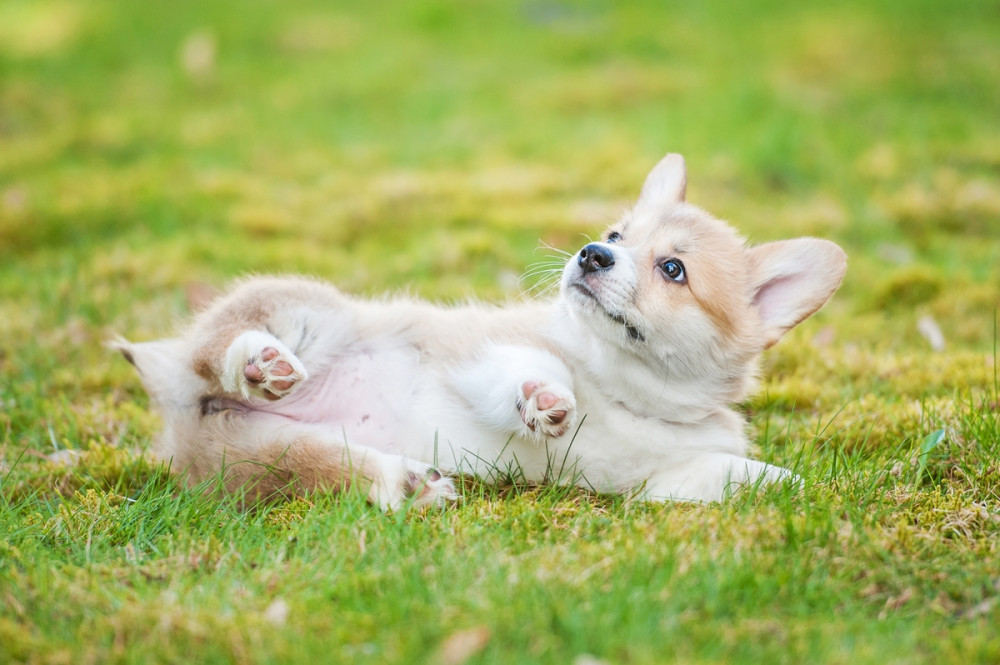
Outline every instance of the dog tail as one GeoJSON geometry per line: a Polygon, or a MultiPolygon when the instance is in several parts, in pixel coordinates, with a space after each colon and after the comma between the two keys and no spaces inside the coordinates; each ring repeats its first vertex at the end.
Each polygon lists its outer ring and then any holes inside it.
{"type": "Polygon", "coordinates": [[[118,352],[137,369],[141,382],[153,401],[168,421],[177,416],[188,418],[200,408],[200,399],[207,389],[206,382],[197,375],[186,360],[189,356],[187,346],[182,339],[165,339],[147,342],[135,343],[121,337],[114,337],[106,342],[107,347],[118,352]]]}
{"type": "Polygon", "coordinates": [[[118,352],[136,368],[143,385],[163,419],[163,429],[154,442],[154,454],[166,461],[175,461],[178,454],[182,453],[186,441],[193,440],[201,409],[202,396],[210,390],[207,382],[196,374],[188,361],[190,355],[188,345],[181,339],[165,339],[147,342],[135,343],[121,337],[113,337],[106,342],[107,347],[118,352]]]}

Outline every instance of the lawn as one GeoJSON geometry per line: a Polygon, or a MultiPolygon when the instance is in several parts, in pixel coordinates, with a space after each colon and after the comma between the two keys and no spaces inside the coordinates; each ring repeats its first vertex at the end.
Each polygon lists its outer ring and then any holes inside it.
{"type": "Polygon", "coordinates": [[[146,3],[105,0],[0,0],[0,663],[709,663],[1000,663],[1000,93],[1000,12],[993,2],[849,0],[839,3],[582,1],[196,2],[146,3]],[[248,273],[308,273],[360,295],[404,290],[439,302],[545,297],[530,268],[595,236],[634,199],[649,168],[668,150],[687,156],[690,201],[730,221],[755,242],[802,235],[830,237],[850,254],[848,276],[833,302],[766,354],[761,391],[742,407],[763,459],[797,470],[805,487],[748,491],[721,504],[653,504],[566,489],[463,482],[461,502],[449,510],[383,514],[353,495],[316,495],[252,510],[183,486],[144,454],[159,424],[131,367],[102,346],[113,333],[141,341],[162,336],[233,278],[248,273]]]}

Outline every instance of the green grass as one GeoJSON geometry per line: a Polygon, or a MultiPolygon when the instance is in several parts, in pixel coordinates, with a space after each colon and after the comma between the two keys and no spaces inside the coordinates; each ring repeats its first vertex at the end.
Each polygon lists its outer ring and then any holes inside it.
{"type": "Polygon", "coordinates": [[[507,663],[649,663],[992,663],[1000,659],[1000,388],[997,356],[1000,267],[1000,15],[990,2],[699,3],[523,2],[173,2],[0,0],[0,663],[210,662],[507,663]],[[517,278],[552,254],[541,243],[572,251],[616,217],[657,159],[669,149],[687,155],[692,201],[731,221],[755,241],[810,234],[839,241],[852,257],[846,283],[830,305],[767,354],[761,392],[744,406],[763,458],[798,470],[805,489],[750,491],[717,505],[652,505],[565,489],[486,485],[468,478],[460,505],[448,511],[384,515],[354,496],[316,496],[254,510],[183,487],[142,455],[158,425],[131,367],[101,347],[111,332],[148,340],[165,334],[213,289],[246,272],[311,272],[364,295],[403,289],[440,301],[513,298],[534,284],[517,278]],[[948,346],[936,353],[917,331],[923,315],[938,322],[948,346]],[[63,448],[80,452],[77,466],[58,466],[45,457],[63,448]]]}

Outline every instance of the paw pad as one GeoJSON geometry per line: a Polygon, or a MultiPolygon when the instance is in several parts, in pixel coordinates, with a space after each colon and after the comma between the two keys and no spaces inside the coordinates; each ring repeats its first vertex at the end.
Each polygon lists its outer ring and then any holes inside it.
{"type": "Polygon", "coordinates": [[[307,372],[298,358],[273,335],[259,331],[247,331],[239,336],[231,345],[227,351],[224,363],[225,367],[221,379],[224,389],[234,393],[238,392],[248,399],[253,395],[258,395],[270,400],[277,400],[286,396],[307,378],[307,372]]]}
{"type": "Polygon", "coordinates": [[[270,399],[278,399],[290,390],[300,378],[291,364],[285,360],[280,358],[280,352],[273,347],[266,347],[260,352],[258,361],[251,357],[244,368],[244,377],[250,385],[261,388],[264,392],[264,396],[270,399]]]}
{"type": "Polygon", "coordinates": [[[523,399],[519,399],[517,405],[522,421],[531,432],[544,436],[557,437],[566,433],[572,423],[572,417],[575,410],[575,399],[570,391],[560,386],[548,385],[533,381],[527,381],[522,384],[520,389],[523,399]]]}

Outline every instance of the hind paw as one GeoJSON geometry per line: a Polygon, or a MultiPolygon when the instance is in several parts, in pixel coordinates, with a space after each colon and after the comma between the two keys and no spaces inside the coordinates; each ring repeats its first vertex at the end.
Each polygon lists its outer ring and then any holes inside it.
{"type": "Polygon", "coordinates": [[[452,479],[444,475],[429,465],[406,458],[397,458],[402,466],[396,466],[397,462],[391,463],[392,471],[383,471],[383,475],[378,478],[370,490],[370,500],[384,510],[397,510],[406,506],[414,507],[431,506],[442,507],[457,500],[458,496],[452,479]]]}
{"type": "Polygon", "coordinates": [[[436,469],[419,464],[410,462],[411,469],[407,474],[404,490],[406,496],[413,497],[415,507],[428,505],[435,506],[443,506],[458,499],[453,480],[443,475],[436,469]],[[412,470],[413,466],[417,466],[417,470],[412,470]]]}
{"type": "Polygon", "coordinates": [[[258,331],[247,331],[236,338],[227,351],[222,379],[223,387],[227,392],[242,394],[247,400],[255,394],[270,400],[278,400],[290,394],[308,375],[301,362],[283,343],[271,334],[258,331]]]}

